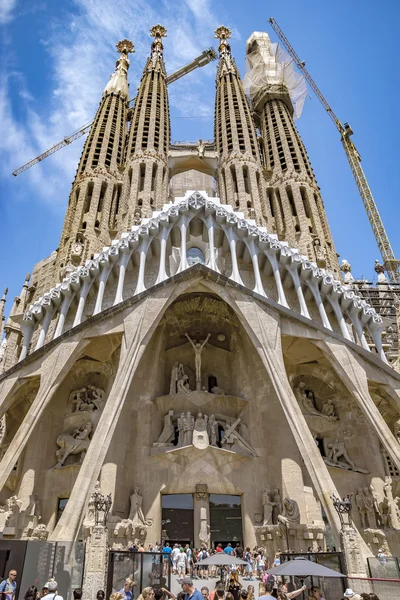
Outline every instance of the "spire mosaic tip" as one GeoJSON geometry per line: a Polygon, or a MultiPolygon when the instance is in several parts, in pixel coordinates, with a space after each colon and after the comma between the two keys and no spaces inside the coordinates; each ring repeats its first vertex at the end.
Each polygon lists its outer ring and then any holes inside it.
{"type": "Polygon", "coordinates": [[[134,48],[134,44],[129,40],[125,39],[123,39],[116,44],[116,48],[119,53],[126,53],[126,54],[135,52],[134,48]]]}
{"type": "Polygon", "coordinates": [[[231,38],[231,31],[228,27],[221,25],[215,30],[214,35],[215,38],[222,40],[231,38]]]}
{"type": "Polygon", "coordinates": [[[153,37],[167,37],[167,31],[165,27],[160,24],[155,24],[150,30],[150,35],[153,37]]]}

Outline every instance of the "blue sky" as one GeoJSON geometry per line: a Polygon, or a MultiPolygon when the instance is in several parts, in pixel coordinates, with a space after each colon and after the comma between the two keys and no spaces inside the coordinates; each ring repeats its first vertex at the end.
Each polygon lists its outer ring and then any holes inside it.
{"type": "MultiPolygon", "coordinates": [[[[310,0],[278,2],[267,1],[153,0],[2,0],[0,11],[1,50],[0,139],[0,247],[1,253],[0,294],[7,285],[10,289],[7,310],[20,290],[26,273],[32,270],[34,263],[47,256],[57,247],[69,193],[83,144],[84,137],[15,179],[10,172],[74,131],[93,118],[104,87],[115,66],[117,41],[125,37],[133,41],[136,49],[129,73],[131,96],[135,93],[150,45],[149,28],[158,21],[166,26],[165,59],[169,73],[191,60],[205,48],[216,44],[212,31],[222,23],[233,29],[232,50],[243,76],[245,71],[245,42],[253,30],[267,31],[274,42],[276,38],[267,21],[272,15],[282,28],[341,120],[350,122],[355,132],[354,140],[363,158],[363,165],[396,254],[400,256],[400,205],[398,197],[399,94],[399,72],[397,40],[400,4],[397,0],[383,0],[379,3],[362,0],[310,0]]],[[[380,257],[364,209],[334,126],[317,100],[307,98],[303,113],[297,124],[306,146],[322,192],[337,251],[352,264],[354,276],[374,279],[374,260],[380,257]]],[[[215,62],[171,85],[169,89],[173,140],[213,139],[213,126],[215,62]]]]}

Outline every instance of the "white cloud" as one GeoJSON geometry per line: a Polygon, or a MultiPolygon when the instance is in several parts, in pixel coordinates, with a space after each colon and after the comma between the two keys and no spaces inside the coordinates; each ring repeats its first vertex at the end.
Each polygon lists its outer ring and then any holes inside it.
{"type": "Polygon", "coordinates": [[[14,17],[14,10],[16,6],[17,2],[17,0],[1,0],[0,7],[0,24],[5,24],[11,21],[14,17]]]}
{"type": "MultiPolygon", "coordinates": [[[[73,8],[60,19],[49,23],[48,30],[42,32],[42,43],[47,48],[50,86],[48,100],[45,104],[33,101],[31,92],[16,73],[8,73],[4,83],[12,87],[18,77],[20,90],[18,94],[21,102],[25,102],[25,118],[17,118],[13,112],[6,86],[0,100],[0,122],[9,133],[0,142],[0,148],[4,154],[3,169],[9,174],[10,170],[39,154],[88,122],[94,117],[102,91],[112,72],[117,56],[115,44],[125,36],[134,42],[136,52],[131,57],[131,65],[129,74],[131,97],[135,94],[151,44],[149,28],[159,22],[166,26],[168,35],[164,43],[167,71],[172,72],[191,60],[213,42],[213,31],[221,23],[210,7],[209,0],[196,0],[153,2],[140,0],[73,0],[73,8]]],[[[83,140],[63,149],[22,175],[32,191],[32,196],[61,209],[66,203],[82,146],[83,140]],[[51,183],[57,171],[59,180],[56,199],[51,183]]],[[[215,63],[193,73],[173,84],[169,91],[171,112],[187,116],[212,114],[214,103],[213,79],[215,71],[215,63]],[[209,86],[209,93],[204,94],[205,85],[209,86]]],[[[8,0],[8,6],[16,3],[8,0]]]]}

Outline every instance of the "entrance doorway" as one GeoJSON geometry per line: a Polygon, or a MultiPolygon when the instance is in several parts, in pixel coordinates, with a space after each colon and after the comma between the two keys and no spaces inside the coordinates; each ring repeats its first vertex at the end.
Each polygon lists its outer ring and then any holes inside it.
{"type": "Polygon", "coordinates": [[[189,544],[193,547],[194,539],[194,503],[192,494],[162,494],[162,540],[167,541],[170,545],[176,543],[182,545],[189,544]]]}
{"type": "Polygon", "coordinates": [[[230,542],[233,548],[239,543],[242,544],[243,537],[242,524],[241,496],[220,494],[210,494],[209,499],[210,511],[211,542],[214,548],[220,543],[225,547],[230,542]]]}

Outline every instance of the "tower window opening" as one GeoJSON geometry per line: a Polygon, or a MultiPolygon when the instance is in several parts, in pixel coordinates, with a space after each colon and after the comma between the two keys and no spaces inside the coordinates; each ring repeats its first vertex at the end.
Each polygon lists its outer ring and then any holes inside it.
{"type": "Polygon", "coordinates": [[[245,192],[248,194],[252,193],[250,192],[249,175],[249,173],[248,168],[249,167],[245,166],[243,168],[243,173],[245,192]]]}
{"type": "Polygon", "coordinates": [[[234,192],[234,193],[238,193],[238,186],[236,174],[236,170],[234,165],[231,165],[230,170],[233,184],[234,192]]]}
{"type": "Polygon", "coordinates": [[[89,212],[90,209],[92,196],[93,192],[94,184],[93,182],[89,182],[87,187],[86,194],[84,210],[84,214],[85,213],[89,212]]]}
{"type": "Polygon", "coordinates": [[[100,224],[99,220],[96,220],[95,223],[95,229],[100,229],[100,224]]]}
{"type": "Polygon", "coordinates": [[[267,187],[267,195],[271,213],[272,217],[275,217],[274,204],[274,192],[273,188],[269,187],[268,189],[267,187]]]}
{"type": "Polygon", "coordinates": [[[83,222],[81,228],[81,229],[85,230],[87,226],[87,223],[85,222],[83,222]]]}
{"type": "Polygon", "coordinates": [[[104,199],[106,193],[107,187],[107,182],[103,182],[101,186],[100,194],[98,203],[97,212],[102,212],[104,199]]]}
{"type": "Polygon", "coordinates": [[[77,205],[79,198],[80,192],[80,188],[78,187],[75,192],[75,206],[77,205]]]}
{"type": "Polygon", "coordinates": [[[151,187],[151,191],[154,191],[155,187],[155,181],[157,173],[158,167],[158,166],[155,162],[152,167],[152,172],[151,187]]]}
{"type": "Polygon", "coordinates": [[[305,213],[307,218],[310,218],[310,212],[309,210],[308,199],[306,191],[304,187],[300,187],[300,192],[304,208],[305,213]]]}
{"type": "Polygon", "coordinates": [[[290,206],[291,206],[292,215],[295,217],[297,217],[297,213],[295,204],[292,190],[290,186],[286,186],[286,191],[290,206]]]}
{"type": "Polygon", "coordinates": [[[227,193],[226,180],[225,169],[222,169],[222,176],[223,188],[222,192],[225,197],[226,202],[227,200],[227,193]]]}
{"type": "Polygon", "coordinates": [[[122,190],[122,184],[117,184],[116,198],[115,211],[115,215],[117,215],[119,211],[120,202],[122,190]]]}
{"type": "Polygon", "coordinates": [[[144,199],[140,198],[138,200],[138,206],[141,207],[143,206],[143,200],[144,199]]]}
{"type": "Polygon", "coordinates": [[[284,213],[282,201],[281,196],[279,189],[276,189],[275,191],[275,195],[277,200],[280,212],[282,216],[283,219],[285,213],[284,213]]]}
{"type": "Polygon", "coordinates": [[[139,192],[141,192],[144,190],[145,180],[146,165],[143,163],[141,164],[140,165],[140,171],[139,188],[139,192]]]}

